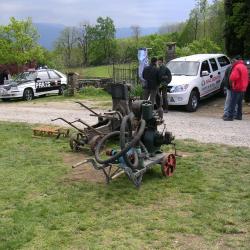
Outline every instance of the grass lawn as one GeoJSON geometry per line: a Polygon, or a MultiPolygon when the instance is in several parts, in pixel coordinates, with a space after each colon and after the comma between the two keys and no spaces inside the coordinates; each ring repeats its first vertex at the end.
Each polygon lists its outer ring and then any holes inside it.
{"type": "Polygon", "coordinates": [[[199,143],[189,140],[177,141],[177,148],[188,157],[177,158],[177,170],[172,178],[166,179],[161,176],[160,169],[156,168],[145,175],[140,190],[135,189],[125,176],[120,177],[109,185],[84,181],[69,181],[66,177],[73,170],[63,162],[64,154],[70,152],[67,140],[63,139],[44,138],[40,139],[32,138],[31,125],[0,122],[0,131],[0,249],[174,249],[249,249],[250,243],[250,149],[199,143]]]}
{"type": "MultiPolygon", "coordinates": [[[[73,68],[68,68],[63,71],[66,72],[77,72],[80,76],[80,78],[93,78],[97,77],[106,78],[112,78],[113,76],[113,65],[104,65],[102,66],[97,66],[73,68]]],[[[115,64],[115,67],[124,68],[134,68],[138,67],[137,62],[134,62],[130,64],[115,64]]]]}
{"type": "Polygon", "coordinates": [[[71,68],[64,70],[67,72],[76,72],[81,76],[79,77],[87,78],[92,77],[90,78],[99,77],[108,78],[112,78],[113,74],[113,65],[104,65],[102,66],[97,66],[81,68],[71,68]]]}
{"type": "MultiPolygon", "coordinates": [[[[94,101],[94,103],[96,103],[95,107],[98,108],[110,108],[112,105],[111,95],[104,90],[100,88],[96,88],[89,86],[91,87],[86,87],[78,92],[72,97],[66,96],[53,95],[49,95],[41,97],[37,97],[30,102],[34,103],[52,102],[75,101],[80,100],[85,100],[94,101]]],[[[27,103],[27,101],[23,101],[20,99],[14,99],[12,100],[5,103],[21,102],[26,103],[27,103]]],[[[1,104],[2,100],[0,100],[1,104]]]]}

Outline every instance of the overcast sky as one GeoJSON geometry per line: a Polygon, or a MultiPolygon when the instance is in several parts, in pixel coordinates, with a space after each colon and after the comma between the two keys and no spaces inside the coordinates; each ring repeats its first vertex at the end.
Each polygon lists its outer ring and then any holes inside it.
{"type": "Polygon", "coordinates": [[[173,23],[187,20],[190,10],[195,6],[195,0],[102,0],[45,0],[41,1],[37,0],[0,0],[0,8],[1,12],[0,17],[0,24],[7,24],[9,20],[9,17],[13,16],[19,19],[24,19],[28,17],[32,17],[33,22],[63,24],[69,26],[76,26],[81,22],[87,21],[93,25],[99,16],[105,17],[108,16],[112,18],[116,27],[129,27],[133,25],[138,25],[141,27],[159,27],[166,23],[173,23]]]}

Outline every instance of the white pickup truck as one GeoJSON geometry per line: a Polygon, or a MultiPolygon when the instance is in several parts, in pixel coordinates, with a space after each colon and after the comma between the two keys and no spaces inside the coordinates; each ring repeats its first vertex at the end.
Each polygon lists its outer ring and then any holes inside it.
{"type": "Polygon", "coordinates": [[[168,94],[168,101],[169,105],[182,105],[186,107],[187,111],[194,112],[197,108],[200,100],[216,93],[220,91],[224,93],[224,86],[222,86],[222,82],[225,72],[226,68],[231,64],[227,56],[223,54],[197,54],[194,55],[178,58],[170,61],[167,66],[170,70],[172,75],[172,79],[171,83],[167,86],[168,94]]]}

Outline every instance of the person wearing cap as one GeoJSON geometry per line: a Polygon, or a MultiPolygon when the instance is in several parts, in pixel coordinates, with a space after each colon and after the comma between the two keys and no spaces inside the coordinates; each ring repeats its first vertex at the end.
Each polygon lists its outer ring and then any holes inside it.
{"type": "Polygon", "coordinates": [[[171,82],[172,78],[172,76],[170,70],[164,65],[163,61],[163,57],[159,57],[158,60],[159,74],[160,84],[160,88],[159,90],[162,98],[164,114],[168,112],[168,108],[167,91],[167,85],[171,82]]]}
{"type": "Polygon", "coordinates": [[[142,73],[142,76],[146,83],[143,96],[144,100],[147,100],[149,97],[150,95],[150,100],[154,107],[154,105],[156,101],[156,97],[159,92],[159,87],[160,83],[159,72],[157,66],[157,59],[156,57],[152,57],[151,60],[151,62],[149,66],[145,67],[142,73]]]}
{"type": "Polygon", "coordinates": [[[248,84],[248,72],[247,68],[244,63],[239,56],[234,59],[238,60],[233,64],[231,73],[229,78],[232,91],[231,98],[229,106],[229,108],[227,116],[225,116],[223,120],[226,121],[233,121],[234,119],[241,120],[242,120],[242,103],[245,91],[246,91],[248,84]]]}

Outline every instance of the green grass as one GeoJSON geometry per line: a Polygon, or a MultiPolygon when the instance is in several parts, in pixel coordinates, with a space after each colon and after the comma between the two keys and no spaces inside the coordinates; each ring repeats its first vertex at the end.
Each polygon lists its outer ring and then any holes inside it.
{"type": "Polygon", "coordinates": [[[70,68],[65,70],[65,72],[77,72],[80,76],[80,78],[93,78],[97,77],[106,78],[112,78],[113,66],[111,65],[104,65],[102,66],[89,67],[81,68],[70,68]]]}
{"type": "MultiPolygon", "coordinates": [[[[77,72],[80,76],[80,78],[93,78],[97,77],[104,78],[112,78],[113,76],[113,65],[105,65],[101,66],[84,67],[80,68],[70,68],[62,70],[66,73],[67,72],[77,72]]],[[[137,62],[134,62],[130,64],[115,64],[115,67],[124,68],[134,68],[138,67],[137,62]]]]}
{"type": "MultiPolygon", "coordinates": [[[[87,100],[95,102],[97,107],[101,107],[104,105],[103,104],[110,107],[111,105],[111,95],[104,90],[100,88],[97,88],[89,86],[82,89],[78,92],[77,91],[73,97],[66,96],[50,95],[48,95],[43,97],[39,97],[32,100],[31,102],[35,103],[44,102],[52,102],[56,101],[60,102],[70,100],[68,101],[83,100],[87,100]]],[[[12,100],[7,103],[18,102],[27,102],[20,99],[13,100],[15,99],[12,100]]],[[[0,102],[2,102],[1,99],[0,102]]]]}
{"type": "Polygon", "coordinates": [[[63,163],[64,154],[70,152],[68,144],[66,139],[57,140],[50,138],[37,139],[32,137],[31,126],[24,124],[17,124],[0,122],[0,249],[174,249],[249,249],[250,241],[249,235],[250,223],[250,168],[250,149],[198,143],[190,140],[177,141],[177,148],[188,156],[177,159],[177,169],[174,176],[168,179],[163,178],[158,167],[145,174],[141,188],[137,191],[124,175],[108,185],[84,181],[71,181],[65,177],[71,174],[72,169],[63,163]]]}

